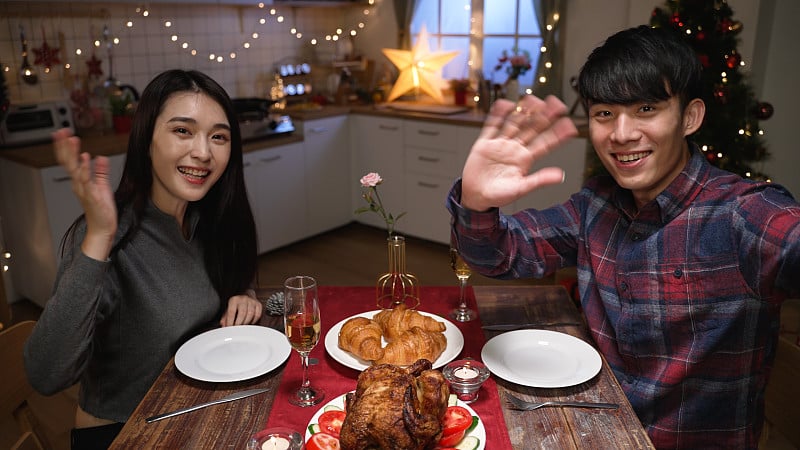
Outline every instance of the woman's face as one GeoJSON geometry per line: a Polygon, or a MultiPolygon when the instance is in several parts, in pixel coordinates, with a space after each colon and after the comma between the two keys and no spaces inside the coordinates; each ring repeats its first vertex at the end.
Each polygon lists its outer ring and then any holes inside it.
{"type": "Polygon", "coordinates": [[[174,94],[167,99],[161,112],[156,119],[150,151],[153,173],[152,200],[159,209],[182,220],[188,202],[197,201],[203,198],[222,175],[229,161],[231,150],[231,135],[230,126],[223,108],[206,94],[191,92],[180,92],[174,94]]]}

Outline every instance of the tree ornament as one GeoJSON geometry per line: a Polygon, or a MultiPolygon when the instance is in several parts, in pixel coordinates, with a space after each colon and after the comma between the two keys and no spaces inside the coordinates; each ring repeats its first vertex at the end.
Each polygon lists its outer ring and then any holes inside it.
{"type": "Polygon", "coordinates": [[[706,54],[697,54],[698,58],[701,64],[704,68],[708,68],[711,67],[710,61],[708,55],[706,54]]]}
{"type": "Polygon", "coordinates": [[[741,56],[737,53],[733,53],[731,54],[726,56],[725,60],[726,62],[726,66],[730,69],[734,69],[739,66],[739,65],[741,61],[741,56]]]}
{"type": "Polygon", "coordinates": [[[757,118],[761,120],[766,120],[772,117],[774,111],[774,107],[770,103],[766,102],[760,102],[756,105],[754,113],[757,118]]]}
{"type": "Polygon", "coordinates": [[[701,42],[705,41],[706,37],[706,36],[705,32],[701,31],[697,31],[699,32],[695,33],[695,37],[697,41],[701,42]]]}
{"type": "Polygon", "coordinates": [[[707,159],[710,163],[714,163],[717,158],[715,153],[708,151],[710,152],[706,152],[706,155],[705,155],[707,159]]]}
{"type": "Polygon", "coordinates": [[[718,23],[717,30],[717,31],[721,33],[722,34],[726,34],[731,31],[732,22],[728,19],[723,19],[718,23]]]}
{"type": "Polygon", "coordinates": [[[61,62],[58,55],[60,48],[51,48],[48,44],[46,38],[44,26],[42,26],[42,30],[43,40],[41,48],[34,48],[35,58],[34,64],[44,66],[47,73],[53,65],[62,63],[61,62]]]}
{"type": "Polygon", "coordinates": [[[673,26],[678,27],[682,27],[683,23],[679,13],[674,13],[672,17],[672,22],[673,26]]]}
{"type": "Polygon", "coordinates": [[[715,99],[721,104],[727,104],[728,99],[728,95],[729,89],[724,85],[717,85],[714,90],[713,94],[715,99]]]}
{"type": "Polygon", "coordinates": [[[88,70],[88,75],[91,79],[92,77],[96,78],[100,78],[103,74],[102,67],[101,69],[102,60],[97,58],[93,51],[91,57],[86,63],[88,70]]]}

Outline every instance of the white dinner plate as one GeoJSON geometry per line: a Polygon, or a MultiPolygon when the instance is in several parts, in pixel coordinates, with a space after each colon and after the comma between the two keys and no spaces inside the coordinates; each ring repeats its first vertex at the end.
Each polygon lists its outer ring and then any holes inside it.
{"type": "Polygon", "coordinates": [[[267,373],[281,365],[290,356],[291,348],[285,335],[271,328],[253,325],[240,325],[214,329],[196,336],[185,343],[177,350],[175,357],[175,364],[179,371],[193,379],[212,382],[228,382],[246,380],[267,373]]]}
{"type": "Polygon", "coordinates": [[[582,340],[567,334],[546,330],[518,330],[501,334],[490,339],[482,349],[482,361],[492,373],[508,381],[531,387],[549,388],[568,387],[587,381],[595,376],[601,370],[602,362],[599,353],[590,345],[582,340]]]}
{"type": "MultiPolygon", "coordinates": [[[[325,347],[328,354],[341,364],[356,370],[363,370],[371,366],[370,362],[361,359],[350,353],[339,348],[338,343],[338,335],[344,323],[348,320],[355,317],[362,317],[371,318],[380,311],[376,310],[355,315],[342,320],[332,327],[325,336],[325,347]]],[[[433,363],[433,368],[438,368],[443,366],[454,359],[463,350],[464,340],[462,333],[453,323],[446,319],[430,313],[419,311],[420,314],[431,317],[445,324],[446,328],[444,334],[447,340],[447,346],[443,352],[433,363]]],[[[381,342],[385,346],[386,342],[381,342]]]]}
{"type": "MultiPolygon", "coordinates": [[[[485,449],[486,437],[486,430],[483,422],[475,411],[467,404],[458,399],[456,405],[466,408],[473,416],[480,418],[475,428],[470,431],[466,436],[473,436],[479,439],[479,444],[476,450],[481,450],[485,449]]],[[[318,421],[320,416],[328,406],[333,406],[344,409],[345,398],[346,394],[342,394],[319,408],[309,422],[305,431],[305,443],[311,438],[310,425],[318,423],[318,421]]]]}

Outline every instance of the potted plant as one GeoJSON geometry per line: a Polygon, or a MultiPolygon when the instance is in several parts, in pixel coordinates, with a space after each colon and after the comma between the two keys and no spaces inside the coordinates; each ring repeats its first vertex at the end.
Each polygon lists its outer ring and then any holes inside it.
{"type": "Polygon", "coordinates": [[[469,79],[450,79],[450,86],[454,94],[454,103],[457,105],[466,105],[466,96],[470,89],[471,88],[469,79]]]}
{"type": "Polygon", "coordinates": [[[134,111],[133,100],[130,92],[121,93],[121,91],[109,96],[113,125],[115,132],[119,134],[124,134],[130,132],[132,125],[133,113],[134,111]]]}

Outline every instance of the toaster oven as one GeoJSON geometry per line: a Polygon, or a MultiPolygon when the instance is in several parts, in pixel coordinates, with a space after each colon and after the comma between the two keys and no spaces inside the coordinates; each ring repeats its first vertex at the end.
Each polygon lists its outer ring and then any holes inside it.
{"type": "Polygon", "coordinates": [[[10,105],[6,115],[0,124],[0,145],[8,147],[46,142],[50,141],[52,133],[62,128],[67,128],[74,131],[72,111],[67,101],[50,101],[33,104],[10,105]]]}

